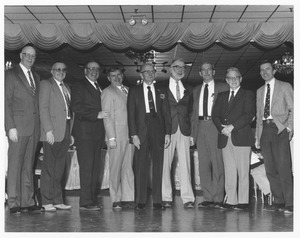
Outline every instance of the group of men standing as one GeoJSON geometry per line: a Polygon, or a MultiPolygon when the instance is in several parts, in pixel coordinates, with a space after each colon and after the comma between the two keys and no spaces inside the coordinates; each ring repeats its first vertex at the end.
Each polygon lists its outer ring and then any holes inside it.
{"type": "MultiPolygon", "coordinates": [[[[109,158],[109,187],[113,210],[135,205],[136,210],[144,210],[147,202],[147,189],[151,183],[153,208],[163,210],[173,205],[173,197],[171,171],[175,150],[177,154],[180,171],[181,197],[185,208],[194,208],[195,199],[191,179],[191,169],[190,146],[197,145],[203,202],[198,204],[198,208],[217,207],[225,209],[247,209],[249,202],[249,170],[251,146],[256,142],[250,124],[255,118],[255,97],[253,93],[240,87],[242,76],[237,68],[232,67],[227,70],[226,83],[214,81],[215,68],[210,62],[204,62],[200,67],[199,73],[204,82],[193,89],[182,82],[186,66],[183,60],[177,59],[170,64],[170,77],[167,87],[160,87],[154,84],[156,72],[152,63],[142,64],[140,75],[143,83],[129,88],[123,85],[123,73],[121,69],[112,67],[108,71],[107,77],[111,85],[102,91],[97,82],[100,74],[100,65],[93,60],[86,64],[84,70],[85,77],[73,85],[72,90],[64,81],[67,71],[66,65],[61,62],[54,63],[51,70],[52,78],[40,81],[39,75],[31,71],[37,55],[33,47],[28,46],[23,48],[20,54],[21,64],[5,73],[5,127],[9,142],[7,179],[8,205],[12,214],[24,212],[67,210],[72,207],[63,203],[61,183],[71,139],[71,130],[74,137],[80,169],[80,209],[91,210],[100,210],[103,205],[98,202],[96,189],[100,171],[101,158],[100,154],[106,140],[109,158]],[[33,197],[33,165],[36,146],[39,139],[43,141],[44,155],[41,178],[42,207],[36,206],[33,197]],[[149,177],[150,168],[153,173],[149,177]]],[[[293,213],[293,179],[290,161],[289,144],[293,131],[293,91],[291,85],[274,79],[275,70],[269,60],[260,64],[260,74],[268,86],[262,86],[257,93],[257,113],[256,146],[260,146],[265,160],[266,171],[274,198],[274,204],[267,210],[283,210],[287,213],[293,213]]]]}

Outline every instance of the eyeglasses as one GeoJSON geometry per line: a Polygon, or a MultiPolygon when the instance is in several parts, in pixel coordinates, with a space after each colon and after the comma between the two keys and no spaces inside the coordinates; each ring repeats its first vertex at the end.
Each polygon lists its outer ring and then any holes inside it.
{"type": "Polygon", "coordinates": [[[155,74],[156,72],[156,70],[146,70],[141,72],[142,73],[151,74],[155,74]]]}
{"type": "Polygon", "coordinates": [[[36,55],[32,55],[28,53],[21,53],[23,54],[25,58],[30,59],[35,59],[36,57],[36,55]]]}
{"type": "Polygon", "coordinates": [[[85,68],[93,72],[100,72],[100,68],[98,67],[92,67],[88,68],[90,67],[85,68]]]}
{"type": "Polygon", "coordinates": [[[226,79],[230,80],[228,81],[233,81],[238,80],[242,77],[241,76],[237,76],[235,77],[226,77],[226,79]]]}
{"type": "Polygon", "coordinates": [[[171,67],[176,69],[177,70],[185,70],[186,68],[186,66],[182,66],[176,65],[175,66],[171,66],[171,67]]]}
{"type": "Polygon", "coordinates": [[[67,69],[65,67],[64,69],[60,68],[56,68],[52,69],[60,73],[67,73],[67,69]]]}

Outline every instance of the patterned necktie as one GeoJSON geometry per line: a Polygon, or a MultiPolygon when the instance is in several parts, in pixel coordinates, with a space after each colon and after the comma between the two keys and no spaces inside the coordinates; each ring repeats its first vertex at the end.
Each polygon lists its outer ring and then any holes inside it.
{"type": "Polygon", "coordinates": [[[71,104],[70,97],[68,90],[64,84],[62,83],[60,83],[61,88],[62,86],[63,95],[65,99],[67,106],[67,117],[69,118],[71,117],[70,104],[71,104]]]}
{"type": "Polygon", "coordinates": [[[31,75],[31,73],[29,70],[27,71],[29,78],[30,82],[30,86],[33,96],[37,95],[36,94],[36,90],[35,85],[33,79],[31,75]]]}
{"type": "Polygon", "coordinates": [[[155,108],[154,104],[153,95],[151,89],[151,87],[149,86],[147,86],[148,90],[148,100],[150,112],[152,115],[155,115],[155,108]]]}
{"type": "Polygon", "coordinates": [[[270,85],[268,82],[267,87],[267,92],[265,100],[264,116],[265,120],[266,119],[270,116],[270,85]]]}
{"type": "Polygon", "coordinates": [[[234,91],[231,91],[231,95],[229,100],[228,103],[227,112],[228,114],[231,108],[232,104],[232,103],[234,99],[234,91]]]}
{"type": "Polygon", "coordinates": [[[178,103],[181,98],[180,95],[179,82],[180,81],[176,81],[176,98],[178,103]]]}
{"type": "Polygon", "coordinates": [[[126,88],[125,89],[124,85],[121,86],[121,90],[127,97],[128,92],[126,88]]]}
{"type": "Polygon", "coordinates": [[[208,84],[206,84],[205,87],[204,91],[203,104],[203,116],[206,117],[208,116],[208,84]]]}
{"type": "Polygon", "coordinates": [[[100,91],[100,90],[99,86],[97,82],[94,82],[94,84],[96,88],[96,90],[100,91]]]}

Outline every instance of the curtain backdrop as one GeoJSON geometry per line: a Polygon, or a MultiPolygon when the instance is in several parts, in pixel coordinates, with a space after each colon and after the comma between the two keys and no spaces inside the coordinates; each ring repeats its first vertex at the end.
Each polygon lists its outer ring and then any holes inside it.
{"type": "Polygon", "coordinates": [[[152,48],[163,51],[171,47],[178,42],[180,42],[189,48],[196,50],[202,50],[210,46],[215,42],[219,42],[228,47],[233,48],[241,47],[251,41],[265,48],[274,48],[286,42],[294,43],[294,34],[293,23],[289,22],[279,23],[275,22],[269,23],[253,22],[255,23],[230,23],[223,22],[219,23],[150,23],[145,26],[137,24],[131,27],[128,23],[108,24],[93,23],[75,24],[5,24],[5,49],[10,50],[17,50],[30,43],[43,50],[49,50],[54,49],[66,43],[77,49],[84,50],[89,49],[101,42],[110,49],[123,50],[130,47],[136,50],[145,50],[152,48]]]}

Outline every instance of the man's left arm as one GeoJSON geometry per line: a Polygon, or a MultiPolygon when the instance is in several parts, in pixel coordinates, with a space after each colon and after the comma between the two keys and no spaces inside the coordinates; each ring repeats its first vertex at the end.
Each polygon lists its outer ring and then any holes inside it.
{"type": "Polygon", "coordinates": [[[287,129],[289,132],[289,139],[291,140],[293,136],[294,130],[293,122],[294,118],[294,108],[293,89],[291,85],[289,84],[287,84],[287,87],[285,91],[285,99],[287,107],[288,113],[288,124],[287,129]]]}

